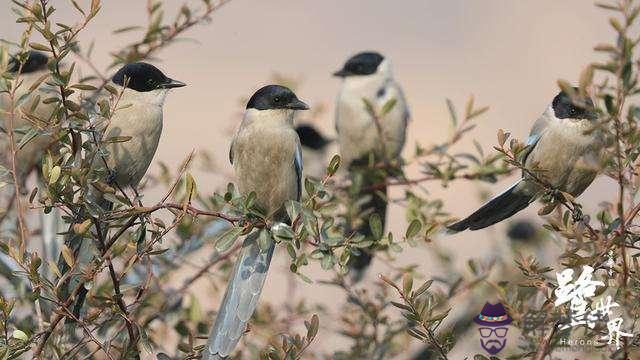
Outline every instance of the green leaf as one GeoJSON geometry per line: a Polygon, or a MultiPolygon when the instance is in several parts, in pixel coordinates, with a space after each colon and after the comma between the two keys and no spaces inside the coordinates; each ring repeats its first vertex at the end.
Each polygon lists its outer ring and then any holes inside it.
{"type": "Polygon", "coordinates": [[[84,16],[86,16],[86,15],[82,8],[77,4],[75,0],[71,0],[71,1],[73,5],[76,9],[77,10],[84,16]]]}
{"type": "Polygon", "coordinates": [[[375,213],[370,215],[369,220],[369,226],[371,230],[373,238],[376,240],[380,239],[383,235],[383,231],[382,222],[380,216],[375,213]]]}
{"type": "Polygon", "coordinates": [[[82,84],[78,83],[80,84],[75,84],[71,86],[71,88],[75,88],[81,90],[85,90],[92,91],[97,90],[97,88],[91,85],[87,84],[82,84]]]}
{"type": "Polygon", "coordinates": [[[315,337],[317,334],[319,327],[319,318],[317,314],[313,314],[311,320],[311,321],[307,330],[307,339],[308,341],[312,341],[315,337]]]}
{"type": "Polygon", "coordinates": [[[417,219],[413,219],[415,220],[412,220],[409,226],[406,231],[405,238],[409,239],[414,237],[421,231],[422,227],[422,222],[417,219]]]}
{"type": "Polygon", "coordinates": [[[58,180],[61,174],[61,170],[60,166],[55,165],[51,170],[49,174],[49,185],[51,185],[55,184],[58,180]]]}
{"type": "Polygon", "coordinates": [[[33,128],[31,128],[20,140],[20,141],[17,145],[18,149],[22,149],[25,146],[33,139],[37,136],[38,136],[38,130],[33,128]]]}
{"type": "Polygon", "coordinates": [[[49,52],[51,51],[51,48],[48,46],[42,44],[36,43],[30,43],[29,45],[32,49],[40,51],[44,51],[49,52]]]}
{"type": "Polygon", "coordinates": [[[372,103],[367,99],[366,98],[362,98],[362,100],[368,113],[372,116],[376,116],[376,112],[374,107],[372,103]]]}
{"type": "Polygon", "coordinates": [[[67,245],[63,245],[62,251],[62,255],[65,262],[69,267],[73,267],[75,261],[73,253],[67,245]]]}
{"type": "Polygon", "coordinates": [[[421,295],[429,289],[433,281],[434,280],[428,280],[419,288],[415,291],[415,295],[416,297],[421,295]]]}
{"type": "Polygon", "coordinates": [[[259,248],[263,251],[265,251],[269,249],[272,244],[272,238],[270,233],[266,228],[265,230],[264,228],[260,230],[257,241],[258,243],[259,248]]]}
{"type": "Polygon", "coordinates": [[[21,340],[26,342],[29,339],[26,333],[18,329],[17,329],[13,331],[12,336],[13,338],[21,340]]]}
{"type": "Polygon", "coordinates": [[[391,304],[394,306],[403,310],[410,311],[412,311],[411,307],[407,305],[393,301],[391,301],[391,304]]]}
{"type": "Polygon", "coordinates": [[[316,191],[316,187],[314,183],[308,178],[305,178],[304,186],[305,188],[306,193],[310,196],[312,196],[314,195],[316,191]]]}
{"type": "Polygon", "coordinates": [[[381,116],[384,116],[390,112],[395,106],[397,102],[397,99],[394,98],[389,100],[383,105],[383,107],[381,111],[381,116]]]}
{"type": "Polygon", "coordinates": [[[193,176],[188,172],[186,175],[186,193],[189,199],[192,199],[195,195],[197,191],[197,186],[193,176]]]}
{"type": "Polygon", "coordinates": [[[243,230],[237,227],[232,227],[226,231],[220,236],[216,242],[215,247],[217,251],[222,252],[226,251],[232,246],[235,241],[241,234],[243,230]]]}
{"type": "Polygon", "coordinates": [[[327,168],[327,172],[330,176],[331,175],[335,174],[339,168],[341,164],[341,158],[340,156],[336,154],[331,159],[327,168]]]}
{"type": "Polygon", "coordinates": [[[92,223],[91,219],[87,219],[81,223],[74,224],[73,226],[73,230],[76,234],[81,235],[85,234],[90,228],[92,224],[92,223]]]}
{"type": "Polygon", "coordinates": [[[458,120],[455,107],[453,103],[450,99],[446,99],[447,106],[449,111],[450,115],[453,125],[454,128],[456,128],[458,123],[458,120]]]}
{"type": "Polygon", "coordinates": [[[286,245],[286,249],[288,253],[288,254],[292,260],[295,260],[297,256],[296,251],[294,247],[291,243],[287,243],[286,245]]]}
{"type": "Polygon", "coordinates": [[[113,34],[117,34],[127,32],[134,30],[140,30],[144,28],[140,26],[128,26],[126,27],[120,28],[113,31],[113,34]]]}
{"type": "Polygon", "coordinates": [[[135,233],[136,245],[136,249],[138,254],[141,254],[144,249],[145,239],[147,231],[146,230],[146,223],[142,223],[138,228],[135,233]]]}
{"type": "Polygon", "coordinates": [[[126,142],[132,139],[132,136],[113,136],[103,141],[103,143],[119,143],[126,142]]]}
{"type": "Polygon", "coordinates": [[[409,295],[412,289],[413,283],[413,276],[409,273],[405,273],[403,276],[403,292],[405,296],[409,295]]]}
{"type": "Polygon", "coordinates": [[[62,277],[62,275],[55,261],[51,260],[48,260],[48,266],[52,273],[58,277],[62,277]]]}
{"type": "Polygon", "coordinates": [[[294,239],[295,235],[293,231],[290,226],[285,224],[284,224],[279,225],[272,228],[273,236],[281,240],[290,240],[294,239]]]}
{"type": "Polygon", "coordinates": [[[323,270],[329,270],[334,267],[332,266],[334,265],[333,256],[332,254],[327,254],[322,258],[321,265],[323,270]]]}

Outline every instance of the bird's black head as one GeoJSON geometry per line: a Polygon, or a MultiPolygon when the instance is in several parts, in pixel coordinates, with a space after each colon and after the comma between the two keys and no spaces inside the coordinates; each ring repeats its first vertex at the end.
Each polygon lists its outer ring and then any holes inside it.
{"type": "Polygon", "coordinates": [[[21,70],[22,74],[32,73],[38,71],[47,70],[47,64],[49,59],[47,55],[43,53],[35,51],[29,51],[28,56],[21,69],[20,68],[20,60],[17,58],[12,58],[9,64],[9,71],[15,73],[21,70]]]}
{"type": "Polygon", "coordinates": [[[137,62],[124,65],[113,77],[112,80],[116,85],[124,86],[126,81],[126,87],[139,92],[146,92],[161,89],[167,89],[185,86],[185,83],[169,78],[157,68],[150,64],[142,62],[137,62]]]}
{"type": "Polygon", "coordinates": [[[342,69],[334,73],[334,76],[341,77],[356,76],[360,76],[374,74],[384,59],[382,55],[376,52],[362,52],[355,55],[348,60],[344,65],[342,69]]]}
{"type": "Polygon", "coordinates": [[[278,85],[268,85],[256,91],[247,104],[246,109],[266,110],[277,109],[307,110],[310,108],[305,103],[298,99],[296,95],[291,90],[286,87],[278,85]]]}
{"type": "MultiPolygon", "coordinates": [[[[597,119],[597,115],[594,109],[594,105],[592,101],[589,97],[580,97],[578,94],[578,102],[582,104],[574,103],[569,95],[562,91],[553,99],[552,105],[556,118],[563,119],[567,118],[574,119],[586,119],[593,120],[597,119]]],[[[577,87],[573,89],[577,94],[579,90],[577,87]]]]}
{"type": "Polygon", "coordinates": [[[323,148],[330,142],[312,126],[307,124],[303,124],[296,127],[296,131],[299,137],[302,146],[315,150],[319,150],[323,148]]]}

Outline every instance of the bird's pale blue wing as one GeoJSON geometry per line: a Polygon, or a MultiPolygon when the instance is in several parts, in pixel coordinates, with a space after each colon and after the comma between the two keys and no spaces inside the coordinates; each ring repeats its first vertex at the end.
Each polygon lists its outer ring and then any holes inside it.
{"type": "Polygon", "coordinates": [[[301,146],[298,140],[296,150],[294,158],[294,165],[296,173],[298,190],[297,188],[297,198],[298,202],[301,198],[302,192],[302,176],[303,170],[302,151],[301,146]]]}
{"type": "Polygon", "coordinates": [[[239,341],[245,330],[248,322],[256,308],[262,291],[274,250],[273,241],[267,250],[262,250],[257,242],[258,232],[254,232],[247,237],[243,244],[240,255],[235,266],[209,338],[208,345],[203,359],[220,359],[229,356],[239,341]]]}
{"type": "MultiPolygon", "coordinates": [[[[545,113],[535,122],[527,139],[525,143],[525,148],[521,156],[522,162],[525,166],[528,156],[533,152],[537,145],[539,141],[544,135],[547,129],[550,120],[547,113],[545,113]]],[[[524,171],[523,174],[524,177],[524,171]]]]}
{"type": "Polygon", "coordinates": [[[527,161],[526,160],[529,155],[533,150],[542,136],[542,134],[533,134],[535,135],[530,135],[527,139],[525,143],[525,148],[523,151],[522,155],[523,163],[527,161]]]}

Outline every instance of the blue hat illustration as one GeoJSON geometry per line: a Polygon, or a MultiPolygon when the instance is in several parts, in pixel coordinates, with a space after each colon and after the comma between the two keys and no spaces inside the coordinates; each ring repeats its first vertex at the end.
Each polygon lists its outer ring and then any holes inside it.
{"type": "Polygon", "coordinates": [[[487,302],[482,309],[480,314],[473,319],[474,322],[480,325],[494,327],[502,326],[510,324],[513,320],[509,316],[501,303],[491,304],[487,302]]]}

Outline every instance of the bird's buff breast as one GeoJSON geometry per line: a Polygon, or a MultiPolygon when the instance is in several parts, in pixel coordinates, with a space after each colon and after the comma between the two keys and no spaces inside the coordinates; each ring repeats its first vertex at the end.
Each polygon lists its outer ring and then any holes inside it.
{"type": "MultiPolygon", "coordinates": [[[[337,128],[340,147],[345,163],[357,159],[369,152],[374,151],[380,155],[382,151],[382,143],[378,129],[373,118],[364,105],[363,98],[375,99],[371,102],[381,109],[385,102],[377,98],[374,93],[367,96],[363,94],[349,93],[346,88],[338,100],[337,109],[337,128]]],[[[396,114],[392,112],[380,120],[380,125],[384,140],[387,156],[396,157],[404,143],[404,124],[402,119],[396,119],[396,114]]]]}
{"type": "Polygon", "coordinates": [[[527,160],[527,166],[537,165],[542,171],[541,176],[553,186],[576,196],[580,195],[593,180],[601,170],[602,164],[602,143],[595,133],[589,134],[584,133],[592,126],[586,121],[561,120],[562,122],[550,124],[548,129],[527,160]]]}
{"type": "Polygon", "coordinates": [[[145,174],[157,149],[162,130],[162,108],[154,105],[144,106],[139,105],[119,110],[114,116],[106,134],[106,138],[117,136],[126,136],[131,138],[127,141],[119,143],[109,144],[108,150],[110,154],[108,161],[111,170],[115,171],[117,183],[121,186],[136,186],[145,174]]]}
{"type": "Polygon", "coordinates": [[[244,195],[255,192],[257,205],[267,212],[266,216],[272,216],[289,200],[295,200],[297,196],[297,177],[294,165],[294,160],[296,145],[296,135],[294,130],[286,127],[274,128],[246,129],[236,137],[233,147],[234,166],[237,182],[240,192],[244,195]]]}

